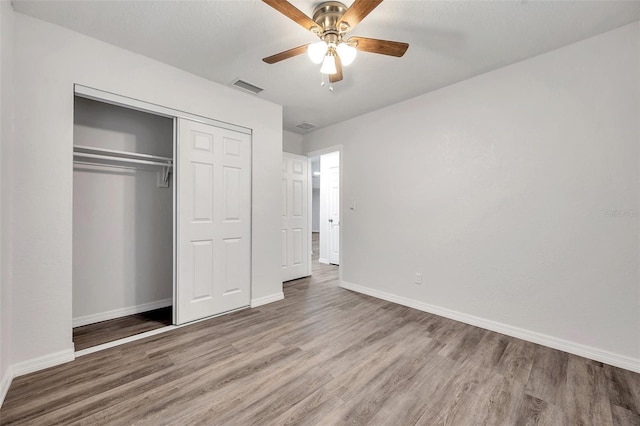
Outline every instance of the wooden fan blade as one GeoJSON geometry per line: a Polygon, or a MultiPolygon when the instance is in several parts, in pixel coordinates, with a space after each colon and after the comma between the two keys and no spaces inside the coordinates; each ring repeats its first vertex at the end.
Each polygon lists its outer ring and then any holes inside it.
{"type": "Polygon", "coordinates": [[[273,64],[286,59],[305,53],[307,50],[308,44],[304,44],[306,45],[299,46],[279,53],[262,59],[263,61],[269,64],[273,64]]]}
{"type": "Polygon", "coordinates": [[[332,84],[333,83],[340,81],[343,79],[343,75],[342,64],[340,59],[338,55],[336,55],[335,58],[335,63],[337,71],[337,73],[335,74],[330,74],[329,76],[329,80],[332,84]]]}
{"type": "Polygon", "coordinates": [[[351,37],[347,42],[357,41],[356,48],[360,51],[362,51],[398,57],[402,57],[410,45],[407,43],[361,37],[351,37]]]}
{"type": "Polygon", "coordinates": [[[264,2],[306,29],[310,31],[314,27],[318,27],[318,24],[286,0],[262,0],[264,2]]]}
{"type": "Polygon", "coordinates": [[[384,0],[355,0],[353,4],[351,5],[340,19],[340,23],[347,23],[352,31],[358,23],[359,23],[374,9],[384,0]]]}

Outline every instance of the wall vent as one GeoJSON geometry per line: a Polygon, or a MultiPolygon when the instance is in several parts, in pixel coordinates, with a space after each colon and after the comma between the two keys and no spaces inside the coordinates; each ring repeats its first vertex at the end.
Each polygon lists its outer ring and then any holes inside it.
{"type": "Polygon", "coordinates": [[[264,90],[264,89],[247,82],[240,79],[238,79],[232,83],[232,85],[244,90],[252,93],[257,94],[264,90]]]}
{"type": "Polygon", "coordinates": [[[299,124],[295,126],[295,127],[305,131],[308,131],[319,127],[318,125],[311,123],[307,122],[303,122],[299,124]]]}

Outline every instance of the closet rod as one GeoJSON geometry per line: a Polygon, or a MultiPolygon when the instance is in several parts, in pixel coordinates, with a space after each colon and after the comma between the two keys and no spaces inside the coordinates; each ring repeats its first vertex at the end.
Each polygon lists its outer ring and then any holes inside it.
{"type": "Polygon", "coordinates": [[[99,154],[112,154],[119,155],[130,158],[147,159],[152,160],[152,159],[171,162],[173,159],[169,157],[165,157],[159,156],[126,151],[106,149],[80,145],[74,145],[74,151],[78,150],[83,151],[88,151],[99,154]]]}
{"type": "Polygon", "coordinates": [[[76,165],[95,166],[109,168],[123,169],[130,170],[134,171],[139,170],[139,167],[132,165],[115,164],[103,163],[99,163],[94,161],[88,160],[74,159],[73,164],[76,165]]]}
{"type": "MultiPolygon", "coordinates": [[[[151,165],[166,167],[172,167],[172,164],[168,162],[153,161],[113,156],[87,153],[74,152],[74,157],[79,157],[90,158],[122,162],[131,163],[151,165]]],[[[171,161],[170,159],[166,161],[171,161]]]]}

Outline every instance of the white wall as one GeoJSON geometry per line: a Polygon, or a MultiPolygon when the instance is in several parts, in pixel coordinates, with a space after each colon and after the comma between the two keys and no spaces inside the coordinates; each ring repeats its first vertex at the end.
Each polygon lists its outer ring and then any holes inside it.
{"type": "MultiPolygon", "coordinates": [[[[117,168],[88,165],[74,165],[73,184],[73,320],[84,318],[81,325],[105,318],[99,314],[171,299],[173,294],[173,200],[171,188],[160,188],[157,184],[158,167],[117,168]]],[[[173,157],[173,120],[133,110],[76,97],[74,104],[74,144],[93,147],[173,157]]]]}
{"type": "Polygon", "coordinates": [[[283,133],[282,151],[299,155],[302,155],[304,151],[303,144],[303,136],[289,131],[284,130],[283,133]]]}
{"type": "Polygon", "coordinates": [[[640,60],[640,23],[635,23],[586,40],[304,136],[306,152],[320,149],[338,138],[345,140],[343,164],[343,207],[356,199],[356,211],[343,208],[342,280],[368,291],[421,307],[475,319],[533,338],[638,369],[640,358],[639,230],[640,60]],[[423,285],[414,284],[414,273],[423,273],[423,285]]]}
{"type": "Polygon", "coordinates": [[[0,335],[0,406],[10,383],[11,345],[11,301],[10,244],[11,238],[10,215],[11,188],[10,159],[13,90],[12,79],[13,57],[13,10],[10,2],[0,1],[0,8],[0,193],[0,335]]]}
{"type": "Polygon", "coordinates": [[[40,368],[50,360],[64,360],[72,351],[71,327],[72,311],[71,291],[72,271],[72,152],[73,130],[73,84],[77,83],[253,129],[252,262],[252,298],[265,298],[282,292],[280,273],[280,251],[272,249],[280,244],[280,202],[273,196],[280,191],[282,153],[282,107],[256,97],[238,92],[161,63],[24,15],[15,13],[14,89],[20,96],[15,101],[14,191],[12,224],[13,230],[13,268],[12,363],[28,362],[24,370],[41,360],[40,368]]]}

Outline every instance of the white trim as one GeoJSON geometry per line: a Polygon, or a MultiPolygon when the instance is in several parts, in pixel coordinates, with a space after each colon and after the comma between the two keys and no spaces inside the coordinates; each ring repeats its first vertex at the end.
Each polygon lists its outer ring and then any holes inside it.
{"type": "Polygon", "coordinates": [[[307,272],[307,276],[312,276],[312,272],[313,244],[312,239],[313,235],[313,229],[312,231],[313,224],[312,220],[313,216],[313,204],[312,200],[313,194],[313,184],[312,167],[311,158],[304,156],[301,158],[305,158],[307,162],[307,222],[308,230],[307,259],[308,265],[307,272]]]}
{"type": "Polygon", "coordinates": [[[172,143],[174,166],[174,183],[172,186],[172,267],[172,299],[173,303],[172,312],[172,323],[175,323],[178,317],[178,313],[177,309],[178,303],[178,284],[177,280],[178,272],[178,254],[177,245],[179,240],[178,229],[179,212],[178,207],[179,196],[177,188],[178,188],[177,173],[180,169],[178,163],[178,152],[179,148],[178,141],[178,118],[173,117],[173,145],[172,143]]]}
{"type": "Polygon", "coordinates": [[[115,105],[163,116],[170,118],[176,117],[211,125],[222,128],[236,131],[242,133],[252,135],[252,130],[244,127],[200,116],[183,111],[144,101],[77,84],[74,84],[74,94],[85,99],[95,100],[115,105]]]}
{"type": "Polygon", "coordinates": [[[323,258],[319,258],[318,261],[320,263],[325,264],[329,264],[329,261],[328,260],[323,258]]]}
{"type": "Polygon", "coordinates": [[[139,340],[159,334],[173,330],[192,323],[187,323],[182,325],[171,325],[160,328],[131,336],[88,348],[81,350],[75,352],[75,356],[78,357],[86,355],[117,346],[139,340]]]}
{"type": "Polygon", "coordinates": [[[17,377],[34,372],[69,362],[75,360],[74,350],[72,348],[62,351],[56,352],[39,357],[12,365],[13,377],[17,377]]]}
{"type": "Polygon", "coordinates": [[[266,296],[254,299],[251,300],[251,304],[250,307],[253,308],[274,302],[285,299],[284,298],[284,293],[282,292],[278,292],[280,293],[275,293],[271,295],[266,296]]]}
{"type": "Polygon", "coordinates": [[[635,372],[640,373],[640,359],[636,359],[589,346],[584,345],[544,334],[467,314],[400,296],[340,280],[340,287],[394,303],[398,304],[482,328],[573,354],[601,362],[635,372]]]}
{"type": "Polygon", "coordinates": [[[73,318],[73,328],[85,325],[127,316],[171,306],[173,302],[173,298],[169,298],[157,301],[113,310],[81,317],[73,318]]]}
{"type": "Polygon", "coordinates": [[[2,406],[5,398],[8,392],[10,386],[14,377],[12,366],[9,366],[6,371],[4,376],[0,379],[0,409],[2,406]]]}

